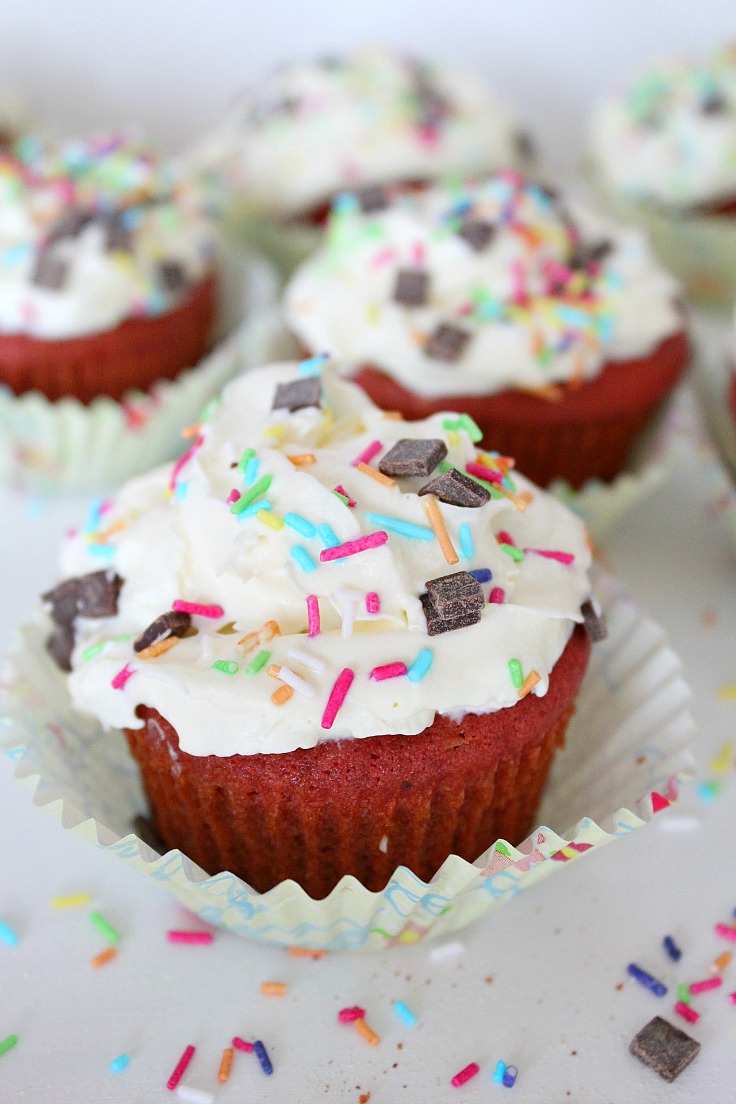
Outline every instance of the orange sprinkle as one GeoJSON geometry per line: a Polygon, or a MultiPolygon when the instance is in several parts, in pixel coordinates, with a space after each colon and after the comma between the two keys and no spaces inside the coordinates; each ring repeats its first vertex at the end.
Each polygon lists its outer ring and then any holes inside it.
{"type": "Polygon", "coordinates": [[[392,487],[396,486],[396,482],[376,469],[362,462],[356,464],[356,469],[369,476],[378,482],[388,487],[392,487]]]}
{"type": "Polygon", "coordinates": [[[327,950],[306,948],[304,947],[292,946],[287,948],[287,953],[293,957],[308,957],[316,960],[323,957],[327,954],[327,950]]]}
{"type": "Polygon", "coordinates": [[[98,968],[106,964],[116,957],[117,953],[117,949],[113,947],[109,947],[100,953],[91,960],[91,964],[94,968],[98,968]]]}
{"type": "Polygon", "coordinates": [[[530,490],[526,489],[518,493],[520,494],[517,496],[528,505],[534,500],[534,495],[530,490]]]}
{"type": "Polygon", "coordinates": [[[270,996],[286,996],[288,989],[287,984],[282,982],[263,982],[260,987],[260,991],[263,995],[270,996]]]}
{"type": "Polygon", "coordinates": [[[234,1048],[224,1048],[217,1077],[219,1082],[223,1084],[228,1081],[230,1075],[234,1053],[234,1048]]]}
{"type": "Polygon", "coordinates": [[[355,1029],[365,1040],[370,1046],[376,1046],[380,1041],[379,1037],[366,1023],[361,1017],[353,1021],[355,1029]]]}
{"type": "Polygon", "coordinates": [[[523,698],[541,681],[541,677],[536,670],[532,670],[526,677],[521,687],[519,688],[518,695],[519,700],[523,698]]]}
{"type": "Polygon", "coordinates": [[[732,953],[728,951],[724,951],[715,959],[714,959],[709,968],[709,973],[714,974],[719,973],[727,967],[731,961],[732,957],[732,953]]]}
{"type": "Polygon", "coordinates": [[[568,387],[573,390],[579,389],[585,381],[585,365],[583,357],[579,355],[574,359],[571,375],[567,382],[568,387]]]}
{"type": "Polygon", "coordinates": [[[259,636],[258,632],[251,632],[239,639],[236,646],[241,649],[246,653],[256,647],[259,642],[259,636]]]}
{"type": "Polygon", "coordinates": [[[281,631],[279,623],[275,620],[269,620],[261,627],[258,634],[260,641],[265,642],[272,640],[275,637],[280,635],[281,631]]]}
{"type": "Polygon", "coordinates": [[[397,421],[403,421],[404,418],[401,412],[396,410],[390,411],[384,411],[383,416],[385,419],[397,421]]]}
{"type": "Polygon", "coordinates": [[[280,675],[281,667],[280,665],[273,663],[267,667],[267,673],[270,677],[278,679],[280,675]]]}
{"type": "Polygon", "coordinates": [[[316,457],[310,453],[306,453],[304,454],[292,455],[288,456],[289,461],[296,467],[307,466],[316,463],[316,457]]]}
{"type": "Polygon", "coordinates": [[[154,643],[148,647],[137,653],[137,658],[144,659],[149,659],[154,658],[168,651],[179,643],[179,637],[172,635],[154,643]]]}
{"type": "Polygon", "coordinates": [[[108,538],[116,533],[121,531],[128,527],[129,523],[127,520],[121,519],[116,522],[112,523],[108,528],[98,534],[96,540],[97,542],[104,543],[108,538]]]}
{"type": "Polygon", "coordinates": [[[510,491],[501,484],[495,484],[497,490],[514,504],[520,512],[524,511],[529,503],[527,499],[510,491]]]}
{"type": "Polygon", "coordinates": [[[286,703],[293,696],[293,691],[291,687],[283,683],[271,696],[271,700],[274,705],[280,706],[286,703]]]}
{"type": "Polygon", "coordinates": [[[458,555],[452,543],[439,507],[436,497],[429,494],[425,499],[425,510],[429,521],[447,563],[451,565],[457,563],[459,559],[458,555]]]}
{"type": "Polygon", "coordinates": [[[561,386],[554,384],[549,384],[534,388],[523,388],[534,396],[541,399],[552,402],[560,402],[564,397],[564,390],[561,386]]]}
{"type": "Polygon", "coordinates": [[[180,436],[185,439],[193,438],[199,435],[201,427],[201,423],[195,423],[183,428],[180,432],[180,436]]]}

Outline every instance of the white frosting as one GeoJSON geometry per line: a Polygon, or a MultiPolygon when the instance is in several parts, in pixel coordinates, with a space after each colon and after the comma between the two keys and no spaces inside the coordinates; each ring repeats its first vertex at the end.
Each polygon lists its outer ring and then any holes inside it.
{"type": "Polygon", "coordinates": [[[545,191],[512,173],[501,173],[478,184],[453,189],[436,187],[417,196],[400,198],[384,211],[366,215],[344,200],[333,215],[324,246],[295,272],[284,294],[287,324],[311,351],[327,351],[351,369],[370,363],[414,392],[429,396],[493,394],[511,388],[537,389],[553,383],[596,376],[606,362],[645,355],[683,325],[674,301],[679,287],[653,256],[641,233],[611,224],[574,205],[553,201],[545,191]],[[451,324],[469,333],[471,338],[456,361],[439,360],[427,354],[426,342],[440,324],[451,324]],[[398,271],[417,268],[429,276],[427,299],[422,306],[406,306],[393,298],[398,271]],[[606,241],[613,249],[587,272],[572,272],[568,266],[578,237],[583,245],[606,241]],[[456,232],[466,217],[494,224],[493,237],[478,251],[456,232]]]}
{"type": "Polygon", "coordinates": [[[387,49],[371,47],[331,63],[305,62],[284,65],[237,103],[223,124],[190,155],[197,166],[221,172],[231,187],[260,207],[286,217],[310,211],[344,188],[401,181],[432,180],[451,173],[472,175],[523,161],[519,145],[519,127],[510,110],[474,75],[442,66],[423,64],[387,49]],[[445,106],[434,123],[422,125],[430,115],[423,115],[417,91],[420,76],[445,106]]]}
{"type": "Polygon", "coordinates": [[[217,241],[214,227],[204,210],[202,200],[175,165],[160,163],[151,153],[118,137],[89,141],[73,141],[55,147],[30,138],[21,139],[6,156],[0,155],[0,334],[24,334],[43,339],[71,338],[111,329],[127,318],[154,316],[170,310],[212,268],[217,241]],[[77,209],[94,217],[80,231],[56,240],[55,227],[77,209]],[[117,215],[128,233],[126,243],[109,248],[108,221],[117,215]],[[179,265],[183,279],[170,286],[162,276],[161,265],[179,265]],[[39,263],[60,268],[60,279],[50,281],[38,276],[39,263]]]}
{"type": "Polygon", "coordinates": [[[234,465],[248,446],[256,450],[258,474],[274,477],[266,494],[273,518],[295,513],[316,525],[328,524],[341,543],[382,529],[365,515],[370,511],[429,527],[424,498],[415,494],[428,478],[402,478],[387,488],[352,465],[353,460],[375,439],[383,446],[373,466],[400,437],[439,438],[448,443],[448,460],[462,470],[477,454],[466,432],[442,426],[449,414],[410,424],[386,418],[354,386],[329,377],[323,384],[323,410],[271,411],[275,385],[298,376],[295,363],[253,371],[226,387],[220,409],[202,429],[203,443],[177,473],[178,492],[170,494],[171,464],[130,483],[85,530],[68,538],[59,560],[63,578],[108,568],[124,578],[116,616],[78,620],[69,686],[75,706],[98,717],[106,726],[141,726],[134,709],[141,703],[155,708],[176,727],[183,750],[199,755],[290,751],[328,738],[417,733],[432,723],[436,712],[458,716],[510,707],[519,699],[507,663],[517,657],[525,676],[535,669],[542,678],[533,693],[546,694],[549,674],[564,649],[590,588],[590,556],[582,523],[553,498],[512,472],[517,493],[528,491],[534,496],[524,512],[503,496],[476,509],[440,504],[451,540],[460,552],[460,524],[469,526],[474,552],[451,567],[436,540],[410,539],[391,531],[385,544],[333,562],[320,562],[321,536],[305,537],[286,524],[275,530],[254,515],[240,520],[226,503],[232,487],[245,491],[243,471],[234,465]],[[483,586],[485,603],[479,623],[429,637],[420,599],[427,581],[459,571],[489,568],[494,578],[483,586]],[[199,634],[184,639],[158,658],[140,659],[131,641],[178,599],[223,607],[221,618],[192,617],[199,634]],[[270,662],[288,668],[307,684],[311,698],[297,692],[282,706],[270,700],[279,683],[264,670],[253,676],[244,671],[260,648],[272,653],[270,662]],[[433,664],[420,683],[401,676],[377,682],[368,677],[374,667],[400,661],[409,667],[425,647],[433,652],[433,664]],[[336,676],[349,666],[355,678],[331,730],[320,724],[336,676]],[[518,564],[501,548],[496,536],[506,530],[519,547],[572,553],[574,560],[567,564],[529,551],[518,564]],[[282,634],[244,655],[237,641],[275,618],[282,634]],[[321,633],[309,638],[306,596],[319,598],[321,633]],[[292,546],[303,545],[318,567],[308,574],[292,559],[292,546]],[[110,684],[127,663],[134,672],[120,690],[110,684]],[[309,452],[317,462],[296,468],[287,457],[309,452]],[[505,604],[488,604],[491,586],[504,588],[505,604]],[[372,591],[379,595],[380,613],[368,613],[365,598],[372,591]],[[339,483],[356,502],[351,509],[332,492],[339,483]],[[212,666],[221,659],[239,664],[231,676],[212,666]],[[232,621],[235,632],[218,632],[232,621]],[[88,648],[104,645],[90,658],[88,648]]]}
{"type": "Polygon", "coordinates": [[[597,167],[611,187],[632,199],[655,201],[668,207],[681,208],[736,198],[736,49],[730,47],[702,64],[666,60],[617,94],[611,94],[598,106],[591,123],[591,150],[597,167]]]}

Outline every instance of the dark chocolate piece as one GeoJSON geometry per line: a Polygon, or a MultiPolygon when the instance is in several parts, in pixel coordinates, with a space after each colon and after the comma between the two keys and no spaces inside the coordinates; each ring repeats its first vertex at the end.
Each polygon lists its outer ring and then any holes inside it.
{"type": "Polygon", "coordinates": [[[706,115],[715,115],[723,113],[727,110],[727,103],[724,97],[719,92],[715,91],[703,100],[701,104],[701,112],[706,115]]]}
{"type": "Polygon", "coordinates": [[[124,225],[119,216],[115,216],[106,222],[106,249],[109,251],[115,251],[130,252],[132,239],[130,230],[124,225]]]}
{"type": "Polygon", "coordinates": [[[441,439],[420,439],[402,438],[396,442],[378,464],[379,471],[390,477],[428,476],[447,455],[447,447],[441,439]]]}
{"type": "Polygon", "coordinates": [[[484,603],[483,592],[480,583],[467,572],[460,571],[426,582],[427,592],[419,596],[427,622],[428,635],[435,635],[475,624],[480,620],[484,603]]]}
{"type": "Polygon", "coordinates": [[[414,90],[418,125],[432,129],[436,128],[451,114],[451,103],[440,91],[434,82],[430,70],[426,66],[419,64],[414,64],[414,90]]]}
{"type": "Polygon", "coordinates": [[[529,133],[525,131],[517,131],[513,137],[513,142],[520,157],[531,160],[536,158],[536,146],[534,141],[529,133]]]}
{"type": "Polygon", "coordinates": [[[432,494],[445,503],[468,508],[477,508],[483,506],[491,497],[487,489],[464,473],[453,467],[433,479],[419,490],[419,495],[432,494]]]}
{"type": "Polygon", "coordinates": [[[119,592],[123,584],[123,578],[103,570],[83,576],[67,579],[42,596],[42,600],[51,604],[51,617],[58,625],[70,625],[79,616],[94,618],[111,616],[117,613],[119,592]]]}
{"type": "Polygon", "coordinates": [[[278,385],[272,407],[273,410],[287,408],[290,413],[303,408],[312,406],[321,407],[321,382],[319,377],[305,377],[297,379],[285,384],[278,385]]]}
{"type": "Polygon", "coordinates": [[[442,323],[430,336],[425,349],[426,356],[451,363],[457,361],[463,352],[471,336],[469,332],[447,323],[442,323]]]}
{"type": "Polygon", "coordinates": [[[187,612],[171,610],[156,618],[138,637],[134,642],[133,647],[136,653],[140,652],[154,644],[170,636],[183,637],[191,624],[191,615],[187,612]]]}
{"type": "Polygon", "coordinates": [[[374,213],[384,209],[389,205],[390,199],[388,191],[383,187],[379,185],[365,185],[367,186],[355,190],[354,194],[359,204],[361,211],[366,214],[374,213]]]}
{"type": "Polygon", "coordinates": [[[65,239],[77,237],[86,226],[93,221],[93,214],[79,207],[71,207],[61,215],[50,228],[47,235],[47,241],[51,243],[65,239]]]}
{"type": "Polygon", "coordinates": [[[393,296],[394,300],[404,305],[411,306],[420,306],[426,303],[429,287],[429,275],[425,272],[413,269],[401,269],[397,273],[393,296]]]}
{"type": "Polygon", "coordinates": [[[458,236],[464,239],[471,248],[476,252],[482,252],[488,245],[495,233],[496,227],[493,223],[483,220],[470,218],[465,221],[458,231],[458,236]]]}
{"type": "Polygon", "coordinates": [[[66,260],[55,255],[51,250],[43,249],[37,257],[31,280],[34,285],[52,290],[60,290],[65,284],[69,266],[66,260]]]}
{"type": "Polygon", "coordinates": [[[672,1082],[690,1063],[700,1053],[701,1045],[690,1036],[661,1017],[656,1016],[635,1036],[630,1045],[631,1053],[653,1069],[668,1082],[672,1082]]]}
{"type": "Polygon", "coordinates": [[[172,294],[178,294],[186,289],[188,281],[186,269],[180,262],[169,260],[158,263],[157,267],[159,278],[166,291],[172,294]]]}
{"type": "Polygon", "coordinates": [[[593,605],[592,601],[588,598],[581,607],[581,612],[583,616],[585,629],[589,637],[592,642],[599,642],[607,638],[608,634],[607,624],[604,617],[597,614],[593,605]]]}
{"type": "Polygon", "coordinates": [[[601,240],[594,243],[579,243],[575,248],[569,262],[569,267],[575,270],[585,269],[592,264],[600,262],[613,251],[613,243],[608,240],[601,240]]]}
{"type": "Polygon", "coordinates": [[[71,657],[75,640],[74,630],[72,624],[56,625],[46,642],[46,648],[56,663],[58,667],[65,671],[71,671],[71,657]]]}

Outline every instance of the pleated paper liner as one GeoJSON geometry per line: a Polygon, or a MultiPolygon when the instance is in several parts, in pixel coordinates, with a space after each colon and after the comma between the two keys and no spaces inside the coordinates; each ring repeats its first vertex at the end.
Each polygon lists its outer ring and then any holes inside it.
{"type": "Polygon", "coordinates": [[[0,384],[0,480],[23,489],[46,494],[75,489],[100,489],[144,471],[181,451],[180,429],[197,419],[205,405],[243,365],[237,330],[273,301],[277,281],[271,265],[261,259],[232,249],[223,250],[220,285],[220,312],[215,350],[195,366],[180,373],[173,381],[162,380],[147,392],[131,391],[120,402],[101,396],[86,405],[71,397],[52,402],[36,391],[17,396],[0,384]]]}
{"type": "Polygon", "coordinates": [[[44,651],[45,626],[35,622],[22,629],[19,647],[10,660],[7,687],[0,710],[1,742],[15,765],[15,775],[34,790],[34,802],[57,818],[66,830],[124,860],[209,923],[262,942],[332,950],[376,950],[450,933],[502,906],[573,861],[641,827],[677,799],[679,783],[693,771],[689,748],[696,733],[679,661],[667,644],[663,630],[646,616],[617,582],[602,576],[597,590],[609,623],[609,638],[595,646],[563,751],[558,754],[540,813],[540,826],[517,848],[499,839],[474,864],[451,855],[428,884],[421,881],[405,868],[397,868],[382,892],[369,892],[353,877],[345,877],[327,898],[316,902],[291,881],[260,895],[227,871],[210,877],[176,849],[161,856],[132,831],[133,822],[146,809],[137,773],[121,733],[104,733],[99,725],[72,712],[64,678],[44,651]]]}

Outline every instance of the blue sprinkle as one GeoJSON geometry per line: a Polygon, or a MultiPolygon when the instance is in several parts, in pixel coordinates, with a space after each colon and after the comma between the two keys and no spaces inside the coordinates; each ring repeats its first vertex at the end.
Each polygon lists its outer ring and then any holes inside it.
{"type": "Polygon", "coordinates": [[[244,480],[245,486],[251,486],[256,482],[260,465],[260,461],[255,456],[248,459],[244,473],[244,480]]]}
{"type": "Polygon", "coordinates": [[[410,539],[417,539],[427,541],[432,541],[436,538],[433,530],[429,528],[388,516],[366,511],[365,516],[366,520],[388,531],[394,532],[410,539]]]}
{"type": "Polygon", "coordinates": [[[504,314],[504,303],[500,300],[488,298],[483,300],[475,309],[475,313],[482,321],[495,321],[501,319],[504,314]]]}
{"type": "Polygon", "coordinates": [[[682,954],[681,950],[674,941],[671,936],[668,935],[663,938],[663,945],[667,953],[672,960],[676,962],[680,960],[682,954]]]}
{"type": "Polygon", "coordinates": [[[112,1061],[109,1068],[112,1073],[119,1073],[125,1070],[130,1063],[130,1057],[126,1054],[121,1054],[112,1061]]]}
{"type": "Polygon", "coordinates": [[[480,583],[489,583],[492,579],[492,573],[490,569],[486,568],[482,568],[469,571],[468,573],[480,583]]]}
{"type": "Polygon", "coordinates": [[[188,493],[188,482],[184,481],[177,481],[175,489],[175,497],[177,501],[181,501],[185,499],[188,493]]]}
{"type": "Polygon", "coordinates": [[[24,243],[20,243],[5,250],[2,256],[3,264],[10,266],[15,264],[25,259],[29,254],[31,250],[31,246],[24,243]]]}
{"type": "Polygon", "coordinates": [[[273,1074],[273,1067],[265,1047],[262,1041],[256,1040],[253,1044],[253,1052],[255,1053],[264,1074],[269,1075],[273,1074]]]}
{"type": "Polygon", "coordinates": [[[492,1079],[494,1083],[502,1084],[504,1080],[504,1076],[507,1068],[505,1063],[503,1061],[499,1060],[495,1068],[492,1079]]]}
{"type": "Polygon", "coordinates": [[[301,569],[307,573],[311,573],[317,569],[317,565],[304,547],[300,545],[293,545],[290,550],[290,554],[301,569]]]}
{"type": "Polygon", "coordinates": [[[355,213],[359,211],[360,207],[360,203],[356,195],[346,192],[337,194],[332,203],[332,212],[339,214],[355,213]]]}
{"type": "Polygon", "coordinates": [[[318,355],[308,358],[300,362],[299,367],[299,373],[303,376],[317,376],[321,374],[322,367],[329,358],[330,353],[323,353],[318,355]]]}
{"type": "Polygon", "coordinates": [[[87,518],[83,530],[84,533],[93,532],[99,528],[101,517],[101,512],[103,504],[103,500],[99,498],[95,498],[90,503],[88,510],[87,518]]]}
{"type": "Polygon", "coordinates": [[[614,319],[612,314],[607,314],[602,316],[598,319],[597,328],[599,338],[604,342],[609,342],[613,339],[615,326],[614,319]]]}
{"type": "Polygon", "coordinates": [[[301,516],[291,512],[284,514],[284,520],[285,524],[307,538],[315,537],[316,532],[316,527],[306,519],[301,516]]]}
{"type": "Polygon", "coordinates": [[[474,553],[474,545],[470,528],[466,522],[459,526],[459,539],[461,555],[463,559],[469,559],[473,557],[474,553]]]}
{"type": "Polygon", "coordinates": [[[511,1065],[506,1067],[503,1077],[503,1085],[509,1088],[513,1087],[516,1081],[518,1074],[518,1069],[514,1066],[511,1065]]]}
{"type": "Polygon", "coordinates": [[[557,316],[564,324],[583,329],[589,329],[592,320],[590,315],[585,312],[574,307],[558,303],[555,307],[555,312],[557,316]]]}
{"type": "Polygon", "coordinates": [[[415,1026],[417,1022],[417,1017],[410,1008],[401,1000],[394,1001],[394,1010],[402,1021],[408,1026],[415,1026]]]}
{"type": "Polygon", "coordinates": [[[632,962],[627,968],[627,972],[641,984],[650,990],[655,996],[662,997],[667,993],[667,987],[662,983],[632,962]]]}
{"type": "Polygon", "coordinates": [[[429,670],[433,662],[434,654],[431,649],[425,648],[418,653],[416,658],[407,671],[406,677],[412,682],[416,683],[422,680],[429,670]]]}
{"type": "Polygon", "coordinates": [[[269,500],[265,499],[261,499],[253,503],[244,509],[241,513],[237,515],[239,521],[255,516],[260,510],[271,510],[271,504],[269,500]]]}
{"type": "Polygon", "coordinates": [[[326,548],[332,548],[336,547],[341,543],[332,529],[328,524],[324,523],[316,526],[316,532],[322,542],[326,548]]]}
{"type": "Polygon", "coordinates": [[[92,555],[106,559],[113,559],[116,550],[114,546],[97,543],[92,543],[87,545],[87,551],[92,555]]]}
{"type": "Polygon", "coordinates": [[[18,934],[7,924],[4,921],[0,920],[0,940],[9,946],[16,946],[18,942],[18,934]]]}

